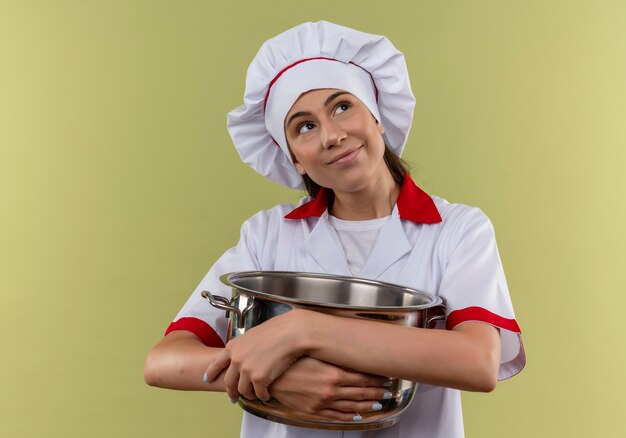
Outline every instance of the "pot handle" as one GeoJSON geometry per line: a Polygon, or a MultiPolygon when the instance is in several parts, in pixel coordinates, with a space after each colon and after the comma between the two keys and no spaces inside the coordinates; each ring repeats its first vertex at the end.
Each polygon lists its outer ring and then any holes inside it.
{"type": "Polygon", "coordinates": [[[212,294],[208,291],[202,291],[201,296],[209,301],[210,304],[214,307],[226,312],[225,318],[229,318],[229,312],[233,312],[237,314],[241,317],[242,313],[240,309],[231,305],[229,300],[222,296],[212,294]]]}
{"type": "Polygon", "coordinates": [[[445,305],[440,305],[427,309],[426,314],[426,321],[425,328],[434,328],[437,321],[445,321],[446,319],[445,309],[445,305]]]}

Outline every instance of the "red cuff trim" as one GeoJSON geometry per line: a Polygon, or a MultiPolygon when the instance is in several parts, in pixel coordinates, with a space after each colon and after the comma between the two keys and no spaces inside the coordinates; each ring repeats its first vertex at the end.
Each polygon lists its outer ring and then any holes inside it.
{"type": "Polygon", "coordinates": [[[167,329],[165,335],[173,331],[180,330],[186,330],[191,332],[198,336],[205,345],[209,347],[222,348],[225,346],[221,338],[209,324],[199,319],[191,317],[183,317],[171,323],[167,329]]]}
{"type": "Polygon", "coordinates": [[[448,330],[452,330],[456,326],[461,323],[468,321],[478,321],[487,323],[497,327],[518,333],[522,332],[515,319],[508,319],[500,316],[480,307],[467,307],[467,308],[456,310],[450,313],[447,318],[446,327],[448,330]]]}

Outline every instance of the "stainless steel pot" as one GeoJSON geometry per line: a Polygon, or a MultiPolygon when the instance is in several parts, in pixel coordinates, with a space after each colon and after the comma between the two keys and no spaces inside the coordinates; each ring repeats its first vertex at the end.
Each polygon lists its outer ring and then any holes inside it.
{"type": "MultiPolygon", "coordinates": [[[[203,290],[202,295],[216,308],[224,310],[229,321],[228,340],[243,334],[249,329],[275,316],[296,308],[301,308],[344,317],[369,319],[385,323],[421,328],[432,328],[438,320],[445,319],[443,302],[440,298],[413,289],[376,281],[347,277],[309,273],[269,271],[252,271],[226,274],[219,279],[233,289],[231,300],[203,290]]],[[[378,429],[390,426],[397,422],[401,413],[409,404],[417,389],[417,382],[391,378],[392,399],[380,401],[384,409],[375,412],[363,413],[361,422],[343,422],[332,420],[321,420],[293,412],[275,400],[264,402],[239,398],[241,408],[257,416],[281,423],[317,429],[348,430],[378,429]]]]}

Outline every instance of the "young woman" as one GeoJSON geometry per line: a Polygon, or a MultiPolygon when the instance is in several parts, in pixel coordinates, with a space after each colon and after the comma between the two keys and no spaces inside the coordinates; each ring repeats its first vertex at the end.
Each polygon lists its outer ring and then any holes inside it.
{"type": "Polygon", "coordinates": [[[242,159],[264,176],[293,188],[305,186],[310,194],[296,206],[284,204],[258,213],[243,224],[240,242],[217,261],[148,356],[144,375],[150,385],[176,389],[226,391],[230,399],[275,399],[292,409],[327,419],[360,421],[360,413],[381,409],[379,401],[389,396],[383,375],[420,382],[420,389],[397,425],[377,431],[345,432],[306,429],[275,423],[245,413],[241,436],[268,437],[461,437],[463,429],[459,390],[491,392],[499,380],[513,376],[524,367],[525,357],[490,221],[480,210],[424,194],[412,181],[400,157],[411,124],[414,102],[403,57],[386,38],[323,22],[302,24],[266,42],[250,65],[243,105],[229,114],[228,128],[242,159]],[[294,310],[261,324],[225,345],[227,320],[199,296],[203,289],[229,296],[231,291],[218,280],[222,273],[250,270],[317,272],[373,279],[415,288],[446,299],[446,330],[415,329],[365,320],[348,319],[304,310],[294,310]]]}

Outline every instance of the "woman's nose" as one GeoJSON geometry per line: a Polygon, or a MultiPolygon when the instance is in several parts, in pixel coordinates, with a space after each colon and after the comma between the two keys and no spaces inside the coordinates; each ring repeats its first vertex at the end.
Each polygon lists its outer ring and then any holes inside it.
{"type": "Polygon", "coordinates": [[[321,138],[323,147],[327,149],[338,145],[346,136],[345,132],[342,128],[339,123],[329,120],[322,124],[320,132],[321,132],[321,138]]]}

